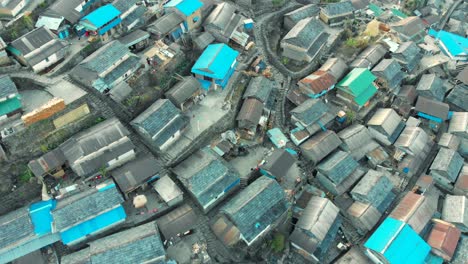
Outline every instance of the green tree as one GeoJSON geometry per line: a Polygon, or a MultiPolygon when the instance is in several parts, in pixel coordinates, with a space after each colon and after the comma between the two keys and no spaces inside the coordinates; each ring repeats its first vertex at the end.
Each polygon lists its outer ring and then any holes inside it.
{"type": "Polygon", "coordinates": [[[26,168],[23,172],[23,173],[19,175],[19,180],[24,183],[29,182],[32,177],[33,177],[32,172],[29,168],[26,168]]]}
{"type": "Polygon", "coordinates": [[[279,253],[283,251],[285,244],[284,246],[285,239],[284,235],[280,233],[276,233],[272,241],[271,246],[272,250],[276,253],[279,253]]]}

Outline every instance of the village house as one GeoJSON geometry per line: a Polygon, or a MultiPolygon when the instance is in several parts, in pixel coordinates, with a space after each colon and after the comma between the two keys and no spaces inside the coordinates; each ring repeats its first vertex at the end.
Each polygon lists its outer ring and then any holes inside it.
{"type": "Polygon", "coordinates": [[[319,15],[321,20],[332,27],[337,26],[344,24],[345,20],[353,18],[355,9],[351,1],[343,1],[345,2],[331,3],[327,4],[322,7],[319,15]]]}
{"type": "Polygon", "coordinates": [[[236,118],[242,137],[248,139],[252,139],[255,135],[262,116],[264,107],[262,102],[257,99],[253,98],[249,98],[244,101],[240,110],[236,118]]]}
{"type": "Polygon", "coordinates": [[[438,191],[434,191],[429,194],[424,195],[420,195],[409,191],[392,211],[388,216],[394,219],[402,221],[408,224],[416,233],[421,234],[429,225],[431,220],[437,212],[437,207],[438,203],[439,195],[438,191]]]}
{"type": "Polygon", "coordinates": [[[48,175],[52,175],[53,177],[60,178],[65,174],[63,170],[63,166],[65,165],[66,161],[65,157],[60,149],[58,148],[53,150],[46,153],[39,158],[32,160],[28,163],[28,167],[31,171],[36,177],[42,177],[48,175]]]}
{"type": "Polygon", "coordinates": [[[409,225],[399,220],[387,217],[383,222],[364,244],[366,251],[366,255],[375,263],[424,263],[426,258],[430,252],[431,248],[409,225]]]}
{"type": "MultiPolygon", "coordinates": [[[[459,111],[468,111],[468,85],[462,84],[458,84],[460,85],[457,85],[451,90],[446,98],[446,102],[450,105],[450,109],[452,110],[459,111]]],[[[466,76],[468,76],[468,71],[465,72],[466,76]]]]}
{"type": "Polygon", "coordinates": [[[264,175],[271,178],[279,181],[286,176],[291,167],[296,163],[296,158],[290,153],[286,150],[280,149],[276,149],[272,154],[265,158],[265,162],[260,166],[260,172],[264,175]]]}
{"type": "Polygon", "coordinates": [[[192,196],[193,198],[202,209],[206,213],[228,196],[227,195],[235,190],[240,185],[240,178],[239,174],[235,169],[230,167],[225,161],[217,157],[217,154],[208,149],[204,149],[198,151],[186,159],[174,168],[173,171],[182,184],[192,196]]]}
{"type": "Polygon", "coordinates": [[[379,144],[379,146],[375,148],[367,153],[366,154],[367,162],[370,167],[370,168],[375,169],[378,167],[389,167],[392,165],[392,161],[390,158],[389,151],[385,149],[381,146],[379,144]]]}
{"type": "Polygon", "coordinates": [[[172,239],[182,236],[194,228],[198,220],[196,213],[195,214],[194,209],[187,204],[184,204],[161,217],[157,219],[157,223],[160,229],[163,238],[164,244],[172,239]]]}
{"type": "Polygon", "coordinates": [[[206,47],[216,41],[215,40],[215,39],[211,33],[205,31],[193,39],[193,43],[195,51],[196,50],[203,51],[206,47]]]}
{"type": "Polygon", "coordinates": [[[57,36],[48,29],[44,27],[40,27],[29,32],[10,43],[5,49],[23,65],[31,67],[33,71],[37,73],[46,70],[64,59],[68,52],[69,45],[63,41],[59,40],[57,36]]]}
{"type": "Polygon", "coordinates": [[[461,138],[468,138],[468,112],[453,112],[450,120],[448,129],[448,133],[456,135],[460,137],[461,138]]]}
{"type": "Polygon", "coordinates": [[[52,220],[50,217],[50,212],[55,206],[55,200],[37,202],[25,207],[20,208],[5,214],[0,217],[0,237],[2,238],[0,242],[0,263],[9,263],[14,260],[21,257],[52,244],[60,240],[60,234],[52,232],[52,220]]]}
{"type": "Polygon", "coordinates": [[[344,77],[348,70],[348,66],[344,60],[340,58],[336,58],[332,57],[333,58],[328,58],[325,62],[317,71],[324,72],[326,72],[332,75],[336,80],[340,80],[344,77]]]}
{"type": "Polygon", "coordinates": [[[280,129],[276,127],[269,130],[266,133],[271,142],[275,145],[276,148],[284,148],[289,141],[290,141],[286,136],[280,129]]]}
{"type": "Polygon", "coordinates": [[[430,168],[431,175],[438,185],[452,191],[453,185],[456,181],[459,174],[464,164],[464,160],[457,151],[450,149],[445,148],[441,148],[438,153],[433,162],[430,168]]]}
{"type": "Polygon", "coordinates": [[[88,247],[62,257],[61,263],[66,264],[91,263],[89,264],[106,263],[133,263],[137,262],[152,263],[161,263],[165,262],[166,254],[159,232],[160,231],[156,223],[154,221],[138,226],[110,235],[91,242],[88,247]]]}
{"type": "Polygon", "coordinates": [[[63,244],[68,245],[76,244],[87,239],[92,235],[96,235],[125,221],[127,216],[122,205],[124,200],[113,181],[108,181],[95,187],[58,200],[55,208],[51,211],[52,219],[52,231],[60,233],[60,237],[63,244]]]}
{"type": "Polygon", "coordinates": [[[81,18],[79,22],[76,26],[76,30],[79,36],[87,36],[97,37],[104,41],[108,41],[111,37],[116,31],[122,20],[120,16],[121,16],[121,12],[115,7],[111,4],[106,4],[93,11],[87,15],[81,18]]]}
{"type": "Polygon", "coordinates": [[[237,66],[237,57],[239,56],[239,52],[224,44],[210,44],[204,51],[194,64],[191,70],[192,74],[199,80],[202,85],[203,89],[208,90],[213,87],[216,90],[218,86],[224,89],[228,83],[237,66]]]}
{"type": "Polygon", "coordinates": [[[319,162],[335,150],[342,142],[338,136],[334,131],[329,130],[327,131],[321,132],[309,139],[300,146],[302,152],[304,157],[308,160],[315,164],[319,162]]]}
{"type": "Polygon", "coordinates": [[[88,14],[93,7],[101,1],[91,0],[86,1],[80,0],[58,0],[53,2],[41,16],[46,16],[51,15],[51,17],[63,17],[64,19],[70,26],[74,26],[84,15],[88,14]]]}
{"type": "Polygon", "coordinates": [[[422,43],[426,34],[426,27],[423,21],[419,17],[415,16],[411,16],[402,19],[399,21],[391,23],[390,26],[392,31],[396,32],[402,42],[410,41],[414,41],[416,43],[422,43]]]}
{"type": "Polygon", "coordinates": [[[111,118],[100,123],[70,138],[59,146],[67,161],[67,165],[79,176],[92,176],[102,172],[102,170],[109,171],[122,165],[135,158],[135,147],[129,137],[130,132],[122,125],[119,120],[115,118],[111,118]]]}
{"type": "Polygon", "coordinates": [[[298,22],[306,18],[313,17],[317,17],[320,11],[320,9],[317,5],[313,4],[309,4],[285,14],[283,24],[284,28],[288,31],[292,29],[298,22]]]}
{"type": "Polygon", "coordinates": [[[318,98],[322,96],[327,93],[334,88],[337,81],[333,75],[327,72],[321,71],[319,70],[305,77],[298,82],[298,86],[301,92],[311,98],[318,98]]]}
{"type": "Polygon", "coordinates": [[[442,220],[449,222],[453,224],[458,228],[459,228],[461,232],[468,232],[468,197],[464,196],[447,195],[444,201],[442,212],[442,220]]]}
{"type": "Polygon", "coordinates": [[[111,41],[97,50],[72,69],[70,73],[70,77],[88,87],[92,87],[101,93],[106,93],[110,91],[120,83],[123,82],[132,76],[141,65],[139,57],[130,52],[126,46],[117,41],[111,41]]]}
{"type": "Polygon", "coordinates": [[[139,0],[116,0],[111,3],[115,8],[121,12],[120,18],[121,18],[120,28],[123,32],[127,32],[131,31],[136,28],[143,26],[146,22],[145,12],[146,13],[148,8],[141,4],[137,4],[139,0]]]}
{"type": "Polygon", "coordinates": [[[439,220],[433,225],[432,229],[427,238],[427,243],[432,247],[431,252],[436,255],[442,258],[446,261],[451,261],[457,247],[461,234],[460,230],[453,225],[447,222],[439,220]]]}
{"type": "Polygon", "coordinates": [[[150,145],[157,150],[164,151],[182,135],[189,122],[189,118],[186,116],[167,99],[159,99],[133,120],[132,119],[131,124],[136,130],[146,141],[150,145]]]}
{"type": "Polygon", "coordinates": [[[208,32],[213,35],[217,42],[228,44],[232,44],[239,45],[244,48],[247,43],[250,36],[244,32],[244,21],[248,19],[237,12],[236,7],[226,2],[221,3],[216,5],[216,6],[206,19],[203,24],[204,30],[208,32]]]}
{"type": "Polygon", "coordinates": [[[274,180],[267,177],[260,177],[252,183],[230,200],[220,209],[220,213],[218,218],[211,227],[214,232],[227,246],[231,246],[242,240],[248,247],[253,246],[269,233],[276,228],[278,224],[285,220],[290,205],[287,200],[285,193],[281,186],[274,180]]]}
{"type": "Polygon", "coordinates": [[[0,4],[0,15],[12,17],[15,17],[20,14],[20,13],[28,3],[28,1],[26,0],[3,0],[0,4]]]}
{"type": "Polygon", "coordinates": [[[11,61],[6,51],[7,45],[1,37],[0,38],[0,67],[3,66],[5,66],[11,64],[11,61]]]}
{"type": "Polygon", "coordinates": [[[387,50],[383,45],[378,43],[379,44],[373,44],[364,49],[350,64],[350,68],[366,68],[370,69],[372,68],[380,62],[384,57],[388,51],[387,50]]]}
{"type": "Polygon", "coordinates": [[[441,123],[449,119],[449,105],[436,100],[430,99],[423,96],[418,96],[418,98],[415,106],[415,110],[418,116],[428,120],[433,121],[437,123],[441,123]]]}
{"type": "Polygon", "coordinates": [[[361,179],[356,186],[352,189],[350,193],[353,199],[362,203],[366,203],[370,204],[376,208],[379,212],[384,213],[394,200],[396,195],[392,191],[394,186],[388,177],[387,178],[386,172],[377,171],[373,170],[369,170],[361,179]]]}
{"type": "Polygon", "coordinates": [[[360,248],[359,246],[352,246],[349,250],[336,261],[335,264],[351,264],[355,263],[364,264],[372,264],[372,263],[369,259],[363,252],[360,248]]]}
{"type": "Polygon", "coordinates": [[[202,93],[201,84],[197,80],[197,79],[192,76],[186,76],[170,89],[165,93],[165,97],[171,101],[172,103],[182,111],[186,111],[199,101],[202,93]]]}
{"type": "Polygon", "coordinates": [[[159,196],[164,202],[169,207],[173,207],[183,202],[183,192],[173,180],[166,174],[155,182],[153,185],[153,189],[157,192],[159,196]]]}
{"type": "Polygon", "coordinates": [[[335,117],[332,109],[329,109],[329,105],[325,104],[322,100],[316,99],[309,99],[297,107],[291,110],[291,122],[296,128],[290,131],[290,136],[292,141],[297,145],[299,145],[306,140],[306,139],[320,131],[326,131],[328,126],[331,124],[335,117]],[[304,137],[297,135],[303,131],[308,135],[304,137]]]}
{"type": "Polygon", "coordinates": [[[406,126],[394,144],[395,148],[396,148],[410,155],[415,156],[422,152],[425,147],[430,140],[428,135],[421,127],[416,127],[406,126]]]}
{"type": "Polygon", "coordinates": [[[282,56],[300,62],[312,62],[319,55],[326,45],[329,34],[325,32],[324,27],[320,21],[311,17],[310,18],[306,18],[298,22],[282,39],[280,45],[282,49],[282,56]]]}
{"type": "Polygon", "coordinates": [[[418,65],[423,56],[420,49],[416,44],[415,42],[411,41],[407,41],[400,44],[400,45],[396,51],[392,53],[392,57],[400,63],[408,73],[412,72],[418,65]]]}
{"type": "Polygon", "coordinates": [[[352,108],[358,110],[364,106],[366,106],[368,103],[377,92],[377,88],[374,82],[376,80],[376,76],[371,73],[368,69],[364,68],[354,68],[348,75],[337,84],[338,91],[337,92],[337,96],[341,99],[348,103],[352,108]]]}
{"type": "Polygon", "coordinates": [[[437,43],[443,52],[447,55],[453,60],[462,61],[468,61],[468,54],[466,51],[468,48],[468,39],[465,37],[449,32],[442,30],[438,32],[432,29],[429,30],[429,35],[433,37],[437,40],[437,43]]]}
{"type": "Polygon", "coordinates": [[[465,163],[461,170],[459,174],[456,182],[454,186],[454,191],[453,189],[454,194],[459,195],[464,195],[468,197],[468,163],[465,163]]]}
{"type": "Polygon", "coordinates": [[[343,144],[340,145],[340,149],[349,152],[354,159],[358,161],[364,158],[367,153],[373,150],[380,145],[372,138],[371,134],[368,129],[364,126],[360,124],[354,124],[340,131],[338,135],[343,144]]]}
{"type": "Polygon", "coordinates": [[[183,21],[182,17],[175,12],[170,12],[159,18],[154,22],[148,26],[147,31],[154,35],[155,35],[156,39],[160,40],[164,40],[170,42],[177,41],[182,35],[184,33],[181,27],[183,25],[183,21]]]}
{"type": "Polygon", "coordinates": [[[276,82],[268,79],[262,76],[258,76],[260,77],[255,77],[251,79],[247,88],[244,93],[242,98],[245,100],[249,98],[254,98],[258,100],[264,104],[266,110],[272,110],[267,108],[269,107],[267,104],[271,95],[273,90],[279,88],[276,86],[278,86],[276,82]]]}
{"type": "Polygon", "coordinates": [[[324,188],[334,195],[338,196],[344,193],[352,186],[363,176],[365,172],[360,168],[358,163],[354,160],[350,154],[346,152],[338,150],[329,156],[324,160],[318,164],[317,169],[318,172],[316,177],[319,182],[324,186],[324,188]]]}
{"type": "Polygon", "coordinates": [[[130,51],[137,52],[144,50],[150,43],[150,35],[148,32],[138,29],[136,29],[130,33],[118,39],[119,42],[127,47],[130,51]]]}
{"type": "Polygon", "coordinates": [[[404,73],[402,72],[400,64],[396,60],[392,59],[384,59],[372,69],[372,73],[377,77],[377,81],[380,85],[378,86],[385,88],[395,94],[398,94],[401,86],[401,82],[403,81],[404,77],[404,73]]]}
{"type": "Polygon", "coordinates": [[[443,101],[443,100],[445,96],[445,89],[444,84],[442,79],[435,74],[431,74],[426,74],[422,75],[420,80],[419,81],[416,90],[419,96],[424,96],[424,97],[433,99],[439,101],[443,101]]]}
{"type": "Polygon", "coordinates": [[[329,199],[315,196],[311,198],[298,221],[290,238],[291,245],[295,251],[314,263],[320,263],[326,255],[334,240],[341,225],[342,219],[339,213],[339,208],[330,201],[329,199]]]}
{"type": "Polygon", "coordinates": [[[160,172],[162,171],[162,167],[161,167],[156,159],[152,157],[147,157],[143,158],[136,159],[127,163],[121,167],[114,170],[110,173],[115,182],[120,190],[124,195],[127,200],[129,198],[129,194],[140,188],[144,189],[148,188],[149,183],[153,182],[160,177],[160,172]]]}
{"type": "Polygon", "coordinates": [[[363,203],[356,201],[347,209],[347,214],[353,225],[357,230],[359,234],[364,235],[371,231],[376,226],[382,215],[382,213],[378,211],[375,207],[368,203],[363,203]]]}
{"type": "Polygon", "coordinates": [[[13,82],[9,76],[4,76],[0,78],[0,124],[19,116],[22,112],[22,106],[21,97],[14,82],[13,82]]]}
{"type": "Polygon", "coordinates": [[[395,142],[402,132],[406,125],[402,118],[398,115],[394,109],[390,108],[379,108],[367,123],[368,130],[376,140],[383,144],[387,146],[391,145],[395,142]]]}
{"type": "Polygon", "coordinates": [[[454,150],[454,151],[458,151],[459,148],[461,143],[461,139],[457,136],[449,133],[443,133],[438,142],[438,146],[454,150]]]}

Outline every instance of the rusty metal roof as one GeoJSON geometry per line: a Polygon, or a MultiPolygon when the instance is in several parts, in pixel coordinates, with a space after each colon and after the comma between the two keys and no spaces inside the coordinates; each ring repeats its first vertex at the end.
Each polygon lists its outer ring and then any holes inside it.
{"type": "Polygon", "coordinates": [[[428,244],[432,247],[432,250],[434,254],[438,255],[448,261],[450,261],[453,256],[457,246],[461,234],[460,230],[453,225],[442,221],[435,223],[432,229],[427,240],[428,244]]]}

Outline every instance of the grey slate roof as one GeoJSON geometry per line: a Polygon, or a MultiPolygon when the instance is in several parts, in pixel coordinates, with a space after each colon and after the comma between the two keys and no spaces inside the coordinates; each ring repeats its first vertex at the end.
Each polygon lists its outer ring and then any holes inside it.
{"type": "Polygon", "coordinates": [[[11,79],[9,76],[4,76],[0,78],[0,98],[3,98],[8,96],[12,94],[17,94],[18,92],[17,88],[15,84],[11,79]]]}
{"type": "Polygon", "coordinates": [[[399,86],[404,77],[400,64],[395,60],[393,59],[384,59],[377,65],[372,69],[372,73],[373,73],[377,76],[382,78],[388,83],[388,87],[390,88],[394,88],[397,86],[399,86]]]}
{"type": "Polygon", "coordinates": [[[28,164],[28,166],[31,170],[34,175],[38,177],[43,175],[51,170],[56,168],[65,164],[66,161],[64,156],[60,148],[57,148],[43,155],[39,158],[34,160],[31,160],[28,164]]]}
{"type": "Polygon", "coordinates": [[[56,35],[52,33],[49,29],[43,26],[35,29],[13,41],[10,45],[20,52],[24,56],[34,51],[43,46],[49,42],[58,39],[56,35]]]}
{"type": "Polygon", "coordinates": [[[1,255],[4,251],[8,251],[9,248],[13,248],[31,239],[35,236],[34,229],[29,213],[29,207],[23,207],[0,217],[0,253],[1,255]]]}
{"type": "Polygon", "coordinates": [[[301,20],[310,17],[316,16],[320,12],[320,8],[317,5],[313,4],[309,4],[285,14],[284,17],[294,24],[298,23],[301,20]]]}
{"type": "Polygon", "coordinates": [[[78,6],[82,4],[83,0],[57,0],[50,6],[46,12],[50,12],[57,15],[62,16],[68,21],[73,24],[77,22],[80,18],[86,14],[87,13],[81,13],[74,9],[78,6]]]}
{"type": "Polygon", "coordinates": [[[164,263],[166,253],[159,234],[158,228],[155,222],[151,222],[146,224],[135,227],[97,240],[90,243],[90,247],[74,253],[67,255],[63,258],[62,263],[69,264],[88,263],[92,264],[105,263],[121,263],[125,264],[140,263],[155,263],[155,261],[162,261],[157,263],[164,263]]]}
{"type": "Polygon", "coordinates": [[[215,39],[211,33],[206,31],[194,39],[193,40],[194,45],[200,50],[204,50],[207,46],[215,41],[215,39]]]}
{"type": "Polygon", "coordinates": [[[176,167],[173,170],[186,189],[192,193],[192,194],[202,206],[206,206],[212,199],[216,199],[216,197],[235,182],[238,181],[240,176],[236,170],[232,168],[222,160],[218,159],[212,151],[207,149],[205,149],[197,152],[181,163],[176,167]]]}
{"type": "Polygon", "coordinates": [[[162,168],[159,163],[155,158],[151,157],[139,158],[141,159],[134,160],[111,172],[112,176],[119,188],[122,192],[126,193],[130,192],[146,182],[152,177],[157,175],[161,172],[162,168]]]}
{"type": "Polygon", "coordinates": [[[241,108],[241,109],[238,114],[236,120],[239,121],[248,121],[253,124],[258,124],[262,115],[264,106],[261,101],[258,100],[254,98],[249,98],[245,100],[244,101],[241,108]]]}
{"type": "Polygon", "coordinates": [[[375,44],[369,46],[361,52],[351,64],[350,67],[353,68],[371,68],[377,64],[385,55],[387,52],[387,50],[383,45],[379,44],[375,44]]]}
{"type": "Polygon", "coordinates": [[[148,26],[147,30],[152,33],[158,35],[165,35],[169,33],[174,29],[181,23],[183,22],[183,18],[180,16],[175,12],[171,12],[171,13],[166,14],[155,21],[155,22],[148,26]]]}
{"type": "Polygon", "coordinates": [[[245,92],[244,91],[243,99],[250,98],[255,98],[265,104],[267,101],[269,97],[272,90],[276,88],[276,82],[273,81],[266,78],[262,76],[258,77],[256,77],[252,78],[245,92]]]}
{"type": "Polygon", "coordinates": [[[311,125],[316,122],[328,111],[328,107],[322,100],[316,99],[309,99],[303,103],[290,111],[291,115],[302,123],[307,126],[311,125]]]}
{"type": "Polygon", "coordinates": [[[448,119],[449,105],[445,103],[444,103],[431,99],[427,98],[423,96],[418,96],[418,98],[417,102],[415,106],[415,110],[419,112],[422,112],[441,119],[444,121],[448,119]]]}
{"type": "Polygon", "coordinates": [[[342,142],[338,136],[334,131],[328,130],[329,131],[322,132],[316,135],[309,139],[300,146],[303,153],[305,157],[315,163],[320,161],[336,149],[342,142]]]}
{"type": "Polygon", "coordinates": [[[173,103],[167,99],[159,99],[141,114],[132,121],[132,125],[143,129],[151,138],[154,144],[159,147],[162,145],[177,132],[185,128],[188,123],[188,118],[182,115],[179,109],[175,107],[173,103]]]}
{"type": "Polygon", "coordinates": [[[132,7],[139,1],[136,0],[114,0],[112,3],[112,5],[122,13],[123,13],[127,11],[132,7]]]}
{"type": "Polygon", "coordinates": [[[454,87],[451,92],[450,92],[446,98],[446,102],[459,108],[465,111],[468,111],[468,85],[464,85],[462,84],[454,87]]]}
{"type": "Polygon", "coordinates": [[[353,159],[349,153],[339,150],[332,154],[324,160],[317,166],[317,170],[321,173],[327,176],[333,183],[338,184],[342,183],[349,175],[355,171],[359,164],[353,159]]]}
{"type": "Polygon", "coordinates": [[[199,83],[196,78],[192,76],[186,76],[169,90],[165,95],[167,99],[169,99],[174,105],[179,106],[185,102],[189,99],[192,98],[193,94],[194,94],[201,89],[200,81],[199,83]]]}
{"type": "Polygon", "coordinates": [[[374,149],[379,146],[372,138],[371,134],[366,127],[360,124],[354,124],[339,132],[338,135],[342,142],[341,148],[346,151],[349,151],[354,159],[359,160],[363,158],[366,154],[374,149]]]}
{"type": "Polygon", "coordinates": [[[295,244],[310,253],[314,252],[326,238],[332,226],[339,215],[339,208],[334,205],[329,199],[316,196],[313,196],[308,203],[301,216],[290,238],[291,242],[295,244]]]}
{"type": "Polygon", "coordinates": [[[401,63],[408,71],[412,71],[419,63],[419,62],[422,58],[421,50],[420,49],[417,45],[417,44],[412,41],[408,41],[403,43],[402,43],[394,53],[392,53],[392,57],[393,57],[401,63]]]}
{"type": "Polygon", "coordinates": [[[463,166],[464,162],[463,158],[455,150],[444,148],[440,148],[440,149],[432,164],[430,168],[431,172],[434,171],[447,177],[451,182],[455,182],[463,166]]]}
{"type": "Polygon", "coordinates": [[[54,40],[53,44],[43,49],[37,54],[33,56],[28,58],[27,60],[30,65],[35,65],[41,62],[52,55],[58,52],[67,47],[67,44],[63,41],[57,39],[55,40],[54,40]]]}
{"type": "Polygon", "coordinates": [[[230,36],[243,17],[243,16],[235,13],[237,7],[225,2],[221,2],[223,3],[218,4],[205,20],[204,25],[206,28],[213,27],[219,30],[223,35],[230,36]]]}
{"type": "Polygon", "coordinates": [[[149,10],[143,5],[139,5],[139,6],[124,18],[121,22],[123,26],[128,27],[132,26],[133,27],[137,27],[142,26],[145,22],[146,24],[146,18],[145,13],[149,10]],[[133,23],[137,22],[136,23],[136,24],[133,23]]]}
{"type": "Polygon", "coordinates": [[[322,12],[328,16],[330,17],[337,16],[356,11],[354,7],[350,1],[343,1],[345,2],[331,3],[326,5],[322,8],[322,12]]]}
{"type": "Polygon", "coordinates": [[[160,227],[161,232],[166,240],[177,236],[177,234],[182,234],[187,231],[191,230],[197,224],[198,218],[193,209],[193,208],[188,205],[189,204],[185,204],[173,210],[167,214],[157,219],[158,226],[160,227]]]}
{"type": "Polygon", "coordinates": [[[95,217],[119,205],[124,201],[121,195],[115,186],[104,190],[90,189],[81,193],[59,200],[55,209],[51,213],[54,220],[54,226],[55,230],[60,232],[85,221],[93,217],[95,217]]]}
{"type": "Polygon", "coordinates": [[[378,207],[386,198],[388,194],[392,191],[393,185],[386,175],[382,172],[373,170],[369,170],[353,189],[352,188],[351,194],[353,198],[357,201],[364,203],[369,203],[375,207],[378,207]]]}
{"type": "Polygon", "coordinates": [[[278,179],[283,178],[294,164],[296,160],[289,152],[283,149],[276,149],[271,155],[266,158],[266,163],[260,167],[270,173],[270,174],[278,179]]]}
{"type": "Polygon", "coordinates": [[[139,42],[149,38],[150,36],[150,34],[148,32],[138,29],[124,36],[119,38],[118,41],[124,45],[128,47],[129,47],[139,42]]]}
{"type": "Polygon", "coordinates": [[[93,127],[74,136],[63,143],[60,147],[66,159],[71,167],[78,175],[85,176],[97,171],[109,161],[135,148],[128,136],[130,132],[121,124],[119,120],[115,118],[111,118],[94,126],[93,127]]]}
{"type": "Polygon", "coordinates": [[[289,207],[285,194],[282,188],[275,180],[265,177],[261,177],[252,183],[245,189],[228,202],[225,206],[221,208],[221,212],[224,212],[228,217],[240,231],[242,235],[249,243],[253,242],[256,237],[270,225],[274,224],[284,213],[286,213],[289,207]]]}
{"type": "Polygon", "coordinates": [[[325,43],[329,35],[324,31],[324,27],[322,23],[318,20],[314,18],[310,17],[302,20],[297,23],[285,36],[281,41],[298,47],[306,49],[307,51],[311,50],[315,43],[320,46],[325,43]],[[321,38],[322,35],[325,36],[325,39],[321,38]]]}
{"type": "Polygon", "coordinates": [[[416,88],[418,94],[429,98],[432,98],[439,101],[443,101],[443,100],[445,96],[445,89],[443,85],[443,81],[435,74],[423,74],[416,88]]]}

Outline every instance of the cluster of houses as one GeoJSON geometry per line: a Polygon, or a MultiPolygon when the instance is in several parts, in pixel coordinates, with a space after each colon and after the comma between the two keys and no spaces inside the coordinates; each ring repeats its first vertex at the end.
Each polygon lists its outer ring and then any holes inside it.
{"type": "MultiPolygon", "coordinates": [[[[309,4],[285,14],[283,26],[289,31],[280,41],[281,56],[300,62],[310,63],[322,57],[331,39],[326,27],[340,27],[354,17],[369,16],[378,20],[381,38],[363,49],[352,59],[332,56],[282,94],[279,82],[267,76],[252,77],[241,95],[235,132],[229,131],[175,164],[163,164],[158,158],[184,136],[193,117],[189,112],[204,97],[229,90],[242,53],[250,43],[253,20],[245,17],[234,5],[225,2],[214,5],[208,0],[170,0],[155,6],[147,6],[136,0],[118,0],[105,4],[95,1],[57,0],[40,16],[34,30],[5,45],[7,53],[36,73],[43,72],[66,59],[70,45],[68,39],[76,37],[102,41],[103,45],[76,65],[68,74],[74,81],[91,90],[120,102],[132,91],[128,80],[147,64],[160,69],[172,66],[174,58],[183,52],[179,44],[192,37],[193,47],[200,54],[191,69],[191,76],[183,76],[157,100],[126,124],[114,117],[102,120],[27,163],[29,170],[44,185],[43,200],[0,216],[0,263],[7,263],[58,242],[79,250],[60,257],[60,263],[168,263],[166,248],[193,230],[209,215],[208,230],[226,250],[245,252],[257,250],[279,230],[288,229],[285,241],[290,244],[290,255],[297,254],[310,263],[327,263],[333,250],[348,250],[335,263],[464,263],[468,244],[468,167],[467,38],[442,30],[428,29],[431,10],[410,17],[395,9],[387,10],[363,0],[344,1],[323,5],[309,4]],[[265,137],[271,140],[261,142],[268,150],[245,177],[233,164],[228,154],[252,145],[265,137]],[[272,127],[280,95],[289,98],[286,128],[272,127]],[[420,64],[436,52],[456,65],[449,75],[444,64],[427,69],[420,64]],[[46,182],[53,178],[65,184],[47,190],[46,182]],[[153,16],[157,17],[144,31],[140,28],[153,16]],[[427,52],[429,39],[439,51],[427,52]],[[359,239],[349,238],[350,227],[359,239]],[[141,147],[137,135],[147,147],[141,147]],[[141,221],[134,220],[145,214],[141,221]]],[[[0,122],[22,114],[21,98],[13,81],[7,76],[0,79],[0,122]]],[[[245,159],[256,159],[247,152],[245,159]]]]}

